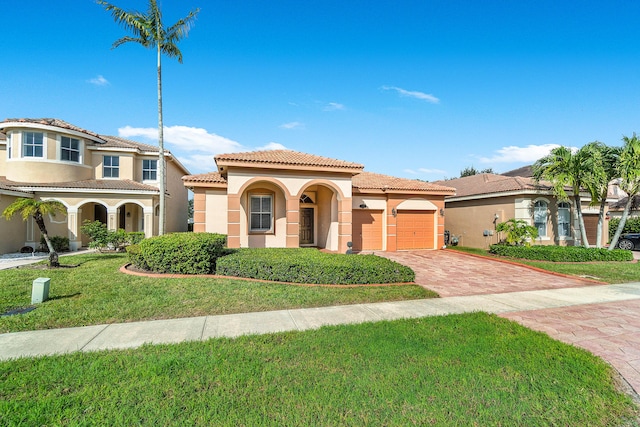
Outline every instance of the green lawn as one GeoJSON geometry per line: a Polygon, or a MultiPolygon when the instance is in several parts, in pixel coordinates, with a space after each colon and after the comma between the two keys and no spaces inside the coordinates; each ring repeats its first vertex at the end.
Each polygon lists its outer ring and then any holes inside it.
{"type": "MultiPolygon", "coordinates": [[[[532,261],[520,259],[513,259],[512,261],[553,272],[590,278],[607,283],[614,284],[634,282],[640,281],[640,263],[630,262],[615,262],[611,261],[603,262],[571,263],[563,263],[543,261],[532,261]]],[[[466,247],[450,247],[449,249],[457,251],[501,259],[502,258],[483,249],[466,247]]]]}
{"type": "Polygon", "coordinates": [[[345,288],[311,287],[198,277],[175,279],[166,278],[160,279],[132,276],[118,272],[119,268],[127,262],[127,255],[98,253],[61,257],[61,263],[68,265],[79,265],[75,268],[43,269],[43,266],[27,266],[16,269],[0,270],[0,314],[12,309],[30,305],[32,281],[38,277],[51,277],[50,300],[38,306],[36,310],[25,314],[0,317],[0,333],[29,330],[79,326],[119,322],[286,309],[436,297],[436,294],[414,285],[345,288]]]}
{"type": "Polygon", "coordinates": [[[603,426],[630,425],[638,414],[630,398],[616,390],[609,365],[585,351],[559,342],[491,314],[472,314],[328,327],[315,330],[160,346],[145,346],[134,350],[87,353],[0,362],[0,425],[134,425],[271,426],[294,425],[345,426],[470,425],[541,426],[558,425],[603,426]]]}

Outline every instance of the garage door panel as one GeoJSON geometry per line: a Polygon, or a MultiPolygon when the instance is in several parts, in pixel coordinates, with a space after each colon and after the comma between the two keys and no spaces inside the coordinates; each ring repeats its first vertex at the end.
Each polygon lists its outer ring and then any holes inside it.
{"type": "Polygon", "coordinates": [[[399,211],[397,215],[397,249],[401,250],[418,249],[434,249],[434,217],[435,213],[432,211],[399,211]]]}
{"type": "Polygon", "coordinates": [[[357,251],[382,250],[383,246],[383,210],[353,210],[352,234],[353,250],[357,251]]]}

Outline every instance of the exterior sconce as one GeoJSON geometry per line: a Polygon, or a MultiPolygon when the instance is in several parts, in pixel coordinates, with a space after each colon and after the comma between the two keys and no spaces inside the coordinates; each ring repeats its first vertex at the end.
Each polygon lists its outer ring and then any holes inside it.
{"type": "Polygon", "coordinates": [[[127,212],[126,215],[127,218],[131,217],[131,212],[127,212]]]}
{"type": "Polygon", "coordinates": [[[441,208],[439,211],[440,216],[443,217],[445,216],[445,213],[444,208],[441,208]]]}
{"type": "Polygon", "coordinates": [[[359,206],[361,209],[365,209],[369,207],[365,204],[367,203],[362,202],[359,206]]]}
{"type": "Polygon", "coordinates": [[[397,217],[397,212],[395,208],[392,208],[391,212],[393,216],[393,217],[397,217]]]}

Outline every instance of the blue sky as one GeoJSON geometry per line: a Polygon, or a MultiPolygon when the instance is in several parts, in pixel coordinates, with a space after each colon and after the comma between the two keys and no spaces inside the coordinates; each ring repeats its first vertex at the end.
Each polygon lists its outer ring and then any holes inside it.
{"type": "MultiPolygon", "coordinates": [[[[637,31],[640,1],[420,1],[160,0],[166,24],[171,24],[198,6],[202,9],[189,36],[179,44],[185,63],[163,57],[165,144],[193,174],[215,170],[214,154],[277,147],[362,163],[368,171],[432,181],[456,176],[467,166],[503,172],[531,163],[557,145],[578,147],[595,140],[619,146],[621,137],[640,130],[640,40],[637,31]]],[[[3,3],[3,65],[0,69],[0,119],[20,117],[54,117],[97,132],[154,144],[157,137],[157,115],[155,53],[133,43],[111,50],[111,43],[126,34],[99,5],[90,0],[66,0],[62,3],[22,0],[3,3]]],[[[113,0],[124,9],[146,10],[146,0],[113,0]]]]}

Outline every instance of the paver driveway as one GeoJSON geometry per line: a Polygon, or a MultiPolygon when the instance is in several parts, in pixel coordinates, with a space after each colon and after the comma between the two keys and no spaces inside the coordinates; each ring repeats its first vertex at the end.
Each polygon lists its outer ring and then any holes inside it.
{"type": "MultiPolygon", "coordinates": [[[[616,369],[636,392],[640,394],[640,300],[578,305],[556,308],[504,313],[499,316],[516,321],[524,326],[546,333],[553,338],[583,348],[604,359],[616,369]]],[[[416,283],[438,292],[442,297],[513,292],[519,291],[574,287],[587,285],[608,286],[591,281],[549,274],[524,267],[450,251],[412,251],[379,254],[413,268],[416,273],[416,283]]]]}
{"type": "Polygon", "coordinates": [[[420,251],[394,252],[383,252],[377,254],[396,261],[413,269],[416,274],[416,283],[437,292],[441,297],[475,295],[562,288],[595,285],[600,283],[588,279],[570,278],[563,276],[537,271],[526,267],[470,255],[449,250],[422,250],[420,251]]]}

